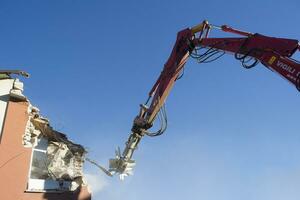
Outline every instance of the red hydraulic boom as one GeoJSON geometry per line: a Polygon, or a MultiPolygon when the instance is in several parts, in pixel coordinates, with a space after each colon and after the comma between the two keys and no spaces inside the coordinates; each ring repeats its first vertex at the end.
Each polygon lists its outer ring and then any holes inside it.
{"type": "Polygon", "coordinates": [[[260,62],[269,69],[279,74],[295,86],[300,91],[300,64],[290,57],[298,50],[300,50],[298,40],[292,39],[278,38],[266,36],[256,33],[255,34],[234,29],[225,25],[220,27],[209,24],[206,20],[200,24],[194,27],[185,29],[178,32],[176,41],[171,53],[160,75],[149,93],[149,97],[145,104],[142,104],[138,115],[134,120],[130,136],[126,142],[126,146],[123,152],[118,151],[115,159],[110,159],[110,172],[120,174],[121,178],[130,174],[135,163],[132,159],[133,153],[141,139],[144,135],[153,136],[161,135],[165,131],[167,123],[166,118],[166,113],[164,107],[164,103],[172,88],[177,79],[179,79],[184,68],[185,63],[189,57],[195,58],[200,63],[205,63],[213,61],[220,57],[226,53],[232,53],[237,60],[241,61],[243,67],[248,69],[253,67],[260,62]],[[211,28],[216,28],[222,31],[241,36],[233,38],[208,38],[211,28]],[[154,121],[158,116],[162,124],[160,130],[153,132],[148,131],[152,126],[154,121]]]}

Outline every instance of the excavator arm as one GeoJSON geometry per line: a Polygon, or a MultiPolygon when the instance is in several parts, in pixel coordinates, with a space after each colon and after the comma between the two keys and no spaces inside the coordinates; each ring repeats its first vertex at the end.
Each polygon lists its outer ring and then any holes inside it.
{"type": "Polygon", "coordinates": [[[116,153],[116,158],[109,160],[109,173],[119,173],[122,180],[126,175],[131,175],[135,162],[132,158],[134,152],[143,136],[147,135],[152,137],[161,135],[166,130],[167,122],[166,113],[164,107],[165,101],[176,81],[180,78],[186,62],[189,57],[195,58],[200,63],[206,63],[215,60],[226,53],[234,54],[235,59],[240,60],[244,68],[251,68],[260,62],[268,68],[278,73],[294,85],[300,91],[300,64],[290,57],[300,48],[297,40],[280,38],[269,37],[258,34],[254,34],[231,28],[225,25],[220,27],[211,25],[206,20],[194,27],[185,29],[178,32],[176,41],[171,53],[160,75],[150,91],[146,103],[140,105],[140,112],[134,120],[130,135],[126,143],[125,150],[121,153],[120,148],[116,153]],[[235,38],[208,38],[209,34],[212,28],[216,28],[220,30],[242,36],[235,38]],[[155,132],[149,131],[157,117],[161,123],[161,128],[155,132]]]}
{"type": "MultiPolygon", "coordinates": [[[[294,85],[295,85],[298,90],[300,90],[300,84],[299,80],[300,74],[300,63],[290,57],[298,50],[300,50],[298,40],[281,38],[270,37],[262,35],[257,33],[253,34],[239,31],[240,34],[247,35],[247,37],[239,38],[209,38],[195,39],[193,42],[194,45],[203,47],[216,49],[221,50],[227,53],[233,53],[236,59],[240,60],[245,68],[250,68],[255,66],[259,62],[271,70],[279,74],[294,85]],[[255,61],[251,64],[247,64],[247,60],[252,59],[255,61]]],[[[236,31],[226,26],[222,26],[221,29],[235,33],[236,31]]]]}

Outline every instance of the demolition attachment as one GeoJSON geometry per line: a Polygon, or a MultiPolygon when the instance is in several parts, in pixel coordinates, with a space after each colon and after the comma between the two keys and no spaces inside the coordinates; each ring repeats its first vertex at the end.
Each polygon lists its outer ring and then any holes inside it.
{"type": "Polygon", "coordinates": [[[120,180],[124,180],[125,177],[131,175],[133,175],[133,168],[136,164],[134,160],[128,159],[127,159],[121,155],[120,149],[119,147],[116,151],[116,155],[115,159],[110,159],[109,162],[109,171],[110,171],[112,175],[117,173],[119,176],[120,180]]]}

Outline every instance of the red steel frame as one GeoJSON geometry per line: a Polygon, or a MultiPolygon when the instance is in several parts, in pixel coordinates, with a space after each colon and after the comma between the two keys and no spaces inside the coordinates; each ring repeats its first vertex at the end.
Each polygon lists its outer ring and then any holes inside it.
{"type": "Polygon", "coordinates": [[[300,91],[300,64],[290,57],[298,50],[300,50],[298,40],[281,38],[270,37],[259,34],[255,34],[231,28],[225,25],[219,27],[211,25],[206,21],[194,27],[185,29],[178,32],[176,41],[171,53],[159,77],[152,88],[149,93],[149,98],[147,102],[141,106],[140,114],[135,119],[131,130],[132,132],[126,143],[126,147],[121,155],[116,159],[117,165],[111,170],[121,174],[124,173],[131,160],[133,153],[141,139],[151,127],[157,115],[165,101],[190,55],[196,47],[202,47],[211,48],[234,54],[238,58],[237,56],[251,57],[259,61],[268,68],[276,72],[294,85],[300,91]],[[211,28],[217,28],[227,32],[242,36],[235,38],[208,38],[211,28]]]}
{"type": "Polygon", "coordinates": [[[148,95],[153,97],[152,102],[147,112],[147,122],[151,124],[159,108],[165,99],[170,89],[170,84],[174,83],[180,71],[182,70],[190,52],[196,47],[206,47],[226,51],[224,52],[250,56],[255,58],[268,68],[278,73],[298,88],[299,91],[300,87],[300,63],[290,58],[297,50],[300,50],[298,40],[281,38],[270,37],[259,34],[254,34],[234,29],[225,25],[224,25],[219,28],[223,31],[243,36],[245,37],[233,38],[208,38],[208,33],[211,27],[208,23],[200,32],[198,37],[195,36],[192,29],[185,29],[177,33],[177,39],[170,56],[164,66],[164,69],[148,95]]]}

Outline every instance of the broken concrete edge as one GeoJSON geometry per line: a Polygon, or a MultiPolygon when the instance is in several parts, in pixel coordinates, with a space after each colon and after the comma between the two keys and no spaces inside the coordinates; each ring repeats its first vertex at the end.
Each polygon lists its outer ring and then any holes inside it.
{"type": "Polygon", "coordinates": [[[83,146],[79,144],[74,143],[68,139],[66,135],[53,129],[50,125],[49,121],[45,118],[40,115],[38,109],[30,104],[28,108],[29,119],[23,137],[23,143],[24,147],[35,148],[38,144],[39,139],[44,138],[48,141],[48,144],[46,152],[47,154],[47,164],[48,176],[45,178],[60,181],[71,181],[71,191],[75,190],[80,186],[87,186],[87,184],[83,177],[83,164],[85,160],[85,156],[87,152],[83,146]]]}
{"type": "MultiPolygon", "coordinates": [[[[62,181],[66,181],[70,182],[70,188],[61,188],[61,191],[73,191],[82,186],[88,186],[83,174],[83,166],[87,152],[83,146],[75,143],[68,139],[66,135],[53,129],[50,125],[49,120],[41,116],[38,108],[32,105],[27,97],[23,94],[24,84],[17,78],[13,78],[10,74],[16,74],[25,76],[29,75],[23,71],[15,70],[11,70],[8,72],[4,70],[0,71],[0,80],[9,79],[14,81],[11,89],[9,93],[9,101],[20,102],[28,102],[28,108],[27,113],[29,117],[22,140],[23,146],[25,147],[34,149],[38,145],[40,138],[45,138],[48,142],[46,149],[47,159],[47,176],[40,179],[48,179],[61,182],[62,181]]],[[[34,167],[31,166],[30,177],[31,175],[34,167]]],[[[37,193],[42,191],[36,190],[37,193]]],[[[34,192],[34,189],[29,191],[34,192]]]]}
{"type": "Polygon", "coordinates": [[[28,101],[28,99],[22,94],[24,85],[23,84],[18,78],[13,78],[12,76],[13,74],[18,75],[24,76],[24,77],[28,78],[29,76],[29,74],[27,72],[19,70],[0,70],[0,80],[7,79],[14,79],[13,87],[10,92],[10,100],[13,101],[28,101]]]}

